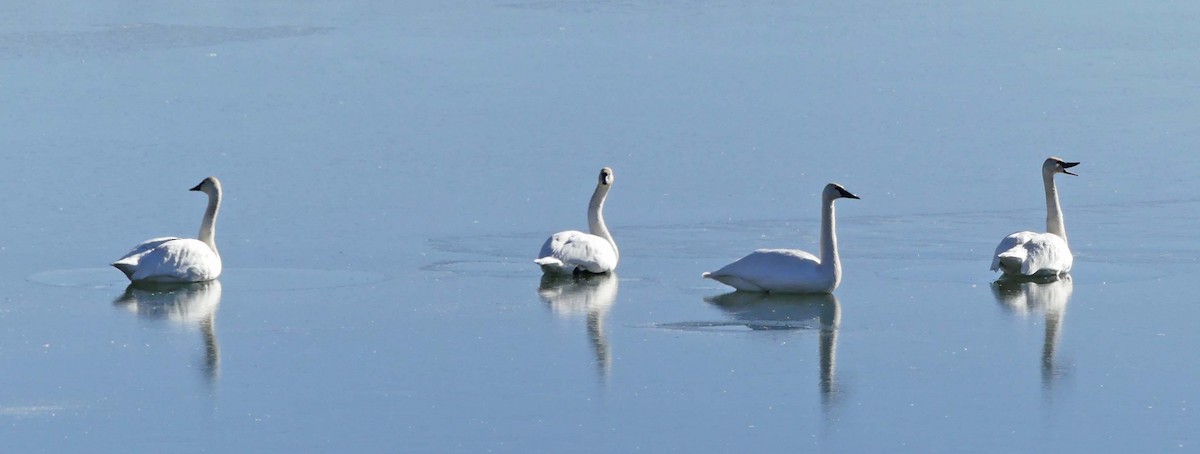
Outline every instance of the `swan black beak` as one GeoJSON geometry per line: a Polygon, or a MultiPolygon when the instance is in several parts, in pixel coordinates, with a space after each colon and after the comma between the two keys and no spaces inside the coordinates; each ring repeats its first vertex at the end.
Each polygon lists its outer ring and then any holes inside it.
{"type": "Polygon", "coordinates": [[[190,189],[188,190],[191,191],[201,191],[201,187],[203,183],[203,182],[190,189]]]}
{"type": "Polygon", "coordinates": [[[1066,169],[1069,168],[1076,166],[1080,164],[1080,162],[1063,162],[1062,164],[1063,170],[1064,168],[1063,173],[1070,175],[1077,176],[1079,176],[1076,174],[1066,170],[1066,169]]]}
{"type": "Polygon", "coordinates": [[[843,189],[839,189],[840,195],[844,198],[859,199],[861,198],[843,189]]]}

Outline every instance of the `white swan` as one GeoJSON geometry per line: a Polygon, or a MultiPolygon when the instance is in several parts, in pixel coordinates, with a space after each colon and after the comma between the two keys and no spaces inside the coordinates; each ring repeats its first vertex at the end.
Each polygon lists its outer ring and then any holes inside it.
{"type": "Polygon", "coordinates": [[[215,242],[215,226],[222,195],[220,182],[214,177],[209,177],[190,190],[203,192],[208,195],[208,204],[201,224],[198,239],[170,237],[155,238],[142,243],[112,264],[134,282],[171,283],[208,281],[218,278],[222,270],[222,264],[215,242]]]}
{"type": "Polygon", "coordinates": [[[588,221],[590,234],[577,231],[565,231],[556,233],[546,240],[535,262],[542,268],[543,272],[551,274],[604,273],[612,271],[616,268],[619,258],[619,251],[605,224],[602,213],[604,202],[613,182],[613,172],[611,168],[605,167],[600,171],[598,184],[590,200],[588,208],[588,221]]]}
{"type": "Polygon", "coordinates": [[[763,292],[806,293],[830,293],[839,285],[841,277],[841,266],[837,249],[835,226],[834,199],[843,198],[859,199],[836,183],[830,183],[825,186],[822,195],[821,255],[819,259],[811,254],[800,250],[782,249],[760,249],[714,272],[702,274],[702,277],[713,279],[740,290],[763,292]]]}
{"type": "Polygon", "coordinates": [[[1046,233],[1027,231],[1016,232],[1005,237],[996,248],[991,267],[991,271],[1002,271],[1004,276],[1016,277],[1023,276],[1041,276],[1062,275],[1069,272],[1073,263],[1073,256],[1070,250],[1054,178],[1055,173],[1077,175],[1066,170],[1079,164],[1078,162],[1066,162],[1056,157],[1050,157],[1045,160],[1042,167],[1042,172],[1047,208],[1046,233]]]}

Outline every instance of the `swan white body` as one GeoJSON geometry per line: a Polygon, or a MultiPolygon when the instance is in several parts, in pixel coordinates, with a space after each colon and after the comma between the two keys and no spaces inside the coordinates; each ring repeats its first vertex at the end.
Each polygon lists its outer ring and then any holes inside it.
{"type": "Polygon", "coordinates": [[[151,239],[136,246],[128,253],[111,264],[121,271],[133,282],[168,283],[201,282],[218,278],[222,270],[222,263],[215,244],[215,224],[222,194],[219,181],[214,177],[209,177],[190,190],[201,191],[208,195],[208,205],[202,222],[198,239],[167,237],[151,239]]]}
{"type": "Polygon", "coordinates": [[[780,249],[760,249],[714,272],[704,273],[702,277],[713,279],[740,290],[759,292],[805,293],[830,293],[839,285],[841,278],[841,266],[837,248],[834,206],[834,200],[841,198],[859,198],[835,183],[830,183],[823,189],[822,197],[821,258],[800,250],[780,249]]]}
{"type": "Polygon", "coordinates": [[[1066,240],[1051,233],[1040,233],[1029,231],[1024,231],[1011,234],[1004,238],[996,248],[991,268],[992,271],[1002,271],[1005,276],[1040,276],[1061,275],[1069,272],[1073,264],[1073,258],[1066,240]]]}
{"type": "Polygon", "coordinates": [[[1065,170],[1079,163],[1065,162],[1058,158],[1052,156],[1044,162],[1042,170],[1047,209],[1047,233],[1027,231],[1016,232],[1005,237],[996,248],[991,267],[991,271],[1000,271],[1007,277],[1065,275],[1071,270],[1073,263],[1073,255],[1070,250],[1054,178],[1055,173],[1075,174],[1065,170]]]}
{"type": "Polygon", "coordinates": [[[603,219],[603,206],[613,181],[613,171],[606,167],[601,170],[598,184],[590,200],[588,211],[589,233],[571,230],[555,233],[544,243],[535,262],[546,274],[605,273],[615,270],[619,260],[619,251],[603,219]]]}

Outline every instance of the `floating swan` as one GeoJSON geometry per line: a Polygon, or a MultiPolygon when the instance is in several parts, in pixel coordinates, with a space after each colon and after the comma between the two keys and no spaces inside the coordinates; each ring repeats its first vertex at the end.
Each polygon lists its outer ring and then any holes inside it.
{"type": "Polygon", "coordinates": [[[763,292],[806,293],[830,293],[839,285],[841,277],[841,267],[836,244],[834,201],[839,198],[859,198],[835,183],[825,185],[822,196],[821,258],[803,251],[786,249],[760,249],[714,272],[704,273],[702,277],[713,279],[740,290],[763,292]]]}
{"type": "Polygon", "coordinates": [[[131,251],[112,264],[134,282],[170,283],[210,281],[217,278],[221,274],[222,264],[215,242],[215,224],[222,195],[220,182],[214,177],[208,177],[190,190],[203,192],[208,195],[208,204],[201,224],[198,239],[189,239],[173,237],[154,238],[138,245],[131,251]]]}
{"type": "Polygon", "coordinates": [[[1056,173],[1077,175],[1066,170],[1079,164],[1078,162],[1066,162],[1056,157],[1050,157],[1045,160],[1042,167],[1042,175],[1045,191],[1047,211],[1046,226],[1047,233],[1040,233],[1029,231],[1016,232],[1005,237],[996,248],[991,268],[992,271],[1002,271],[1005,277],[1063,275],[1069,272],[1073,263],[1073,256],[1069,248],[1054,177],[1056,173]]]}
{"type": "Polygon", "coordinates": [[[541,267],[544,273],[553,274],[604,273],[612,271],[616,268],[619,258],[619,251],[605,224],[602,213],[604,202],[613,182],[613,170],[605,166],[600,172],[598,184],[591,198],[588,208],[588,221],[590,234],[577,231],[565,231],[556,233],[546,240],[535,262],[541,267]]]}

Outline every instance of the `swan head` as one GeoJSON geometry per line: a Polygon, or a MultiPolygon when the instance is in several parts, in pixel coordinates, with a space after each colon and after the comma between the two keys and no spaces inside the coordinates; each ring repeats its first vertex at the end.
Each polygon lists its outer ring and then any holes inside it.
{"type": "Polygon", "coordinates": [[[613,182],[614,175],[612,169],[608,167],[605,167],[600,170],[598,181],[599,179],[598,184],[602,186],[610,186],[613,182]]]}
{"type": "Polygon", "coordinates": [[[1052,175],[1055,173],[1062,173],[1075,176],[1077,175],[1065,169],[1067,169],[1079,165],[1079,162],[1068,162],[1056,157],[1051,157],[1046,159],[1043,165],[1043,174],[1052,175]]]}
{"type": "Polygon", "coordinates": [[[209,195],[215,195],[219,193],[221,188],[219,180],[215,176],[210,176],[194,187],[189,190],[192,191],[199,191],[209,195]]]}
{"type": "Polygon", "coordinates": [[[832,200],[840,198],[844,198],[859,199],[859,197],[851,193],[839,184],[835,183],[830,183],[825,186],[822,196],[827,200],[832,200]]]}

